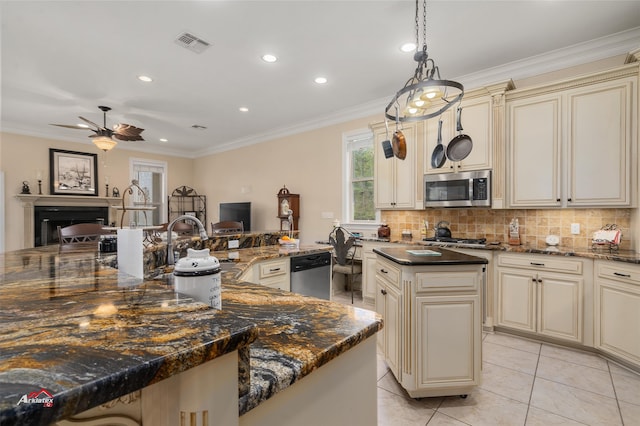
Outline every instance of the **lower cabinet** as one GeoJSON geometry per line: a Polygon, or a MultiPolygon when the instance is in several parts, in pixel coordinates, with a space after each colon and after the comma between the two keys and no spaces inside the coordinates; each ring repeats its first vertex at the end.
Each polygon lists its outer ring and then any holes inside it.
{"type": "Polygon", "coordinates": [[[590,276],[590,267],[582,260],[555,259],[551,256],[541,255],[510,255],[499,255],[497,271],[497,325],[563,340],[591,345],[592,341],[591,333],[593,321],[590,308],[585,311],[585,300],[592,300],[591,285],[586,286],[584,276],[590,276]],[[584,274],[585,269],[589,269],[589,273],[584,274]]]}
{"type": "Polygon", "coordinates": [[[373,251],[373,249],[387,246],[397,246],[397,243],[390,243],[370,241],[363,241],[362,245],[361,256],[363,274],[362,277],[362,284],[363,300],[365,304],[374,305],[377,299],[376,276],[376,266],[377,256],[373,251]]]}
{"type": "Polygon", "coordinates": [[[255,264],[253,268],[253,274],[254,282],[263,285],[281,290],[290,291],[290,260],[288,256],[275,259],[262,261],[255,264]]]}
{"type": "MultiPolygon", "coordinates": [[[[397,378],[399,376],[400,356],[401,351],[400,344],[401,308],[401,300],[399,288],[393,283],[378,275],[376,278],[376,311],[384,318],[384,327],[378,334],[378,348],[385,356],[387,364],[393,373],[397,378]]],[[[384,265],[380,269],[385,270],[384,265]]]]}
{"type": "Polygon", "coordinates": [[[402,266],[378,256],[376,264],[376,310],[383,316],[384,328],[378,335],[379,350],[384,354],[385,360],[398,381],[412,398],[466,394],[479,384],[481,379],[481,355],[482,321],[481,293],[485,270],[484,265],[458,264],[454,265],[402,266]]]}
{"type": "Polygon", "coordinates": [[[595,347],[603,352],[625,361],[630,362],[637,366],[640,365],[640,266],[616,262],[596,260],[595,265],[595,317],[596,321],[595,338],[595,347]]]}

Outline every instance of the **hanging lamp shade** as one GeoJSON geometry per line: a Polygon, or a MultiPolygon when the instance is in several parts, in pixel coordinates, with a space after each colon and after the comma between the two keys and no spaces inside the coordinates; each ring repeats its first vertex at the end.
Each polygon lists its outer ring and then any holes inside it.
{"type": "Polygon", "coordinates": [[[100,149],[106,152],[109,151],[114,148],[117,144],[117,142],[111,138],[106,136],[94,136],[90,138],[92,138],[92,142],[100,149]]]}
{"type": "MultiPolygon", "coordinates": [[[[439,116],[449,108],[461,100],[464,94],[464,86],[456,81],[442,79],[438,68],[433,60],[428,57],[426,39],[426,0],[422,2],[422,17],[423,41],[421,48],[417,47],[413,59],[418,63],[414,75],[407,80],[403,87],[399,90],[385,109],[385,118],[395,121],[407,122],[424,120],[439,116]]],[[[420,46],[419,33],[419,0],[416,0],[416,12],[415,16],[416,28],[416,46],[420,46]]]]}

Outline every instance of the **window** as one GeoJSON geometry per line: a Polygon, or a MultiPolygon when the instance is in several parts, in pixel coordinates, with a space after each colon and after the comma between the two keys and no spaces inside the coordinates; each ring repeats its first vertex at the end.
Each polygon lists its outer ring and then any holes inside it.
{"type": "Polygon", "coordinates": [[[344,181],[343,220],[348,223],[362,224],[379,222],[379,215],[374,206],[374,155],[373,136],[370,130],[363,130],[343,135],[343,173],[344,181]]]}
{"type": "Polygon", "coordinates": [[[166,184],[167,168],[167,163],[157,161],[138,159],[131,159],[130,163],[132,179],[138,180],[138,184],[143,190],[145,194],[138,194],[135,190],[130,201],[134,205],[140,205],[144,204],[144,198],[146,194],[147,204],[156,208],[149,213],[141,214],[140,212],[132,211],[129,218],[130,222],[141,226],[158,225],[167,221],[166,216],[167,206],[166,208],[167,192],[166,184]]]}

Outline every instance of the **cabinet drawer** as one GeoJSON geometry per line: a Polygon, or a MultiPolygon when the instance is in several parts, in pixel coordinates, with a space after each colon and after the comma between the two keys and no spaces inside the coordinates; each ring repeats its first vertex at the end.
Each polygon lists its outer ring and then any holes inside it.
{"type": "Polygon", "coordinates": [[[282,275],[286,275],[288,271],[288,265],[286,259],[280,259],[278,260],[260,263],[259,268],[259,277],[260,279],[272,277],[282,275]]]}
{"type": "Polygon", "coordinates": [[[625,282],[631,284],[640,285],[640,266],[626,264],[619,262],[596,262],[596,273],[599,278],[612,279],[625,282]]]}
{"type": "Polygon", "coordinates": [[[384,281],[390,284],[399,289],[400,289],[400,281],[401,273],[400,269],[390,262],[378,259],[376,266],[376,275],[380,276],[384,281]]]}
{"type": "Polygon", "coordinates": [[[461,265],[454,270],[450,269],[437,270],[435,267],[428,272],[422,273],[416,273],[416,292],[455,291],[478,292],[480,287],[481,279],[481,275],[476,267],[471,268],[467,268],[461,265]]]}
{"type": "Polygon", "coordinates": [[[571,260],[557,256],[545,255],[534,256],[530,255],[515,255],[513,254],[505,255],[500,254],[498,258],[498,265],[502,266],[531,269],[539,271],[550,271],[575,274],[583,274],[583,262],[580,260],[571,260]]]}

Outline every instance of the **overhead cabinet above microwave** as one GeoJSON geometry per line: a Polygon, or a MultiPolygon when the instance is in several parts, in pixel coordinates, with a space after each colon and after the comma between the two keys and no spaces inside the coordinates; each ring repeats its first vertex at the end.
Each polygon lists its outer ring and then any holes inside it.
{"type": "Polygon", "coordinates": [[[638,63],[610,71],[531,89],[507,92],[507,181],[508,205],[512,208],[535,207],[633,207],[636,202],[634,195],[637,165],[637,119],[638,63]]]}

